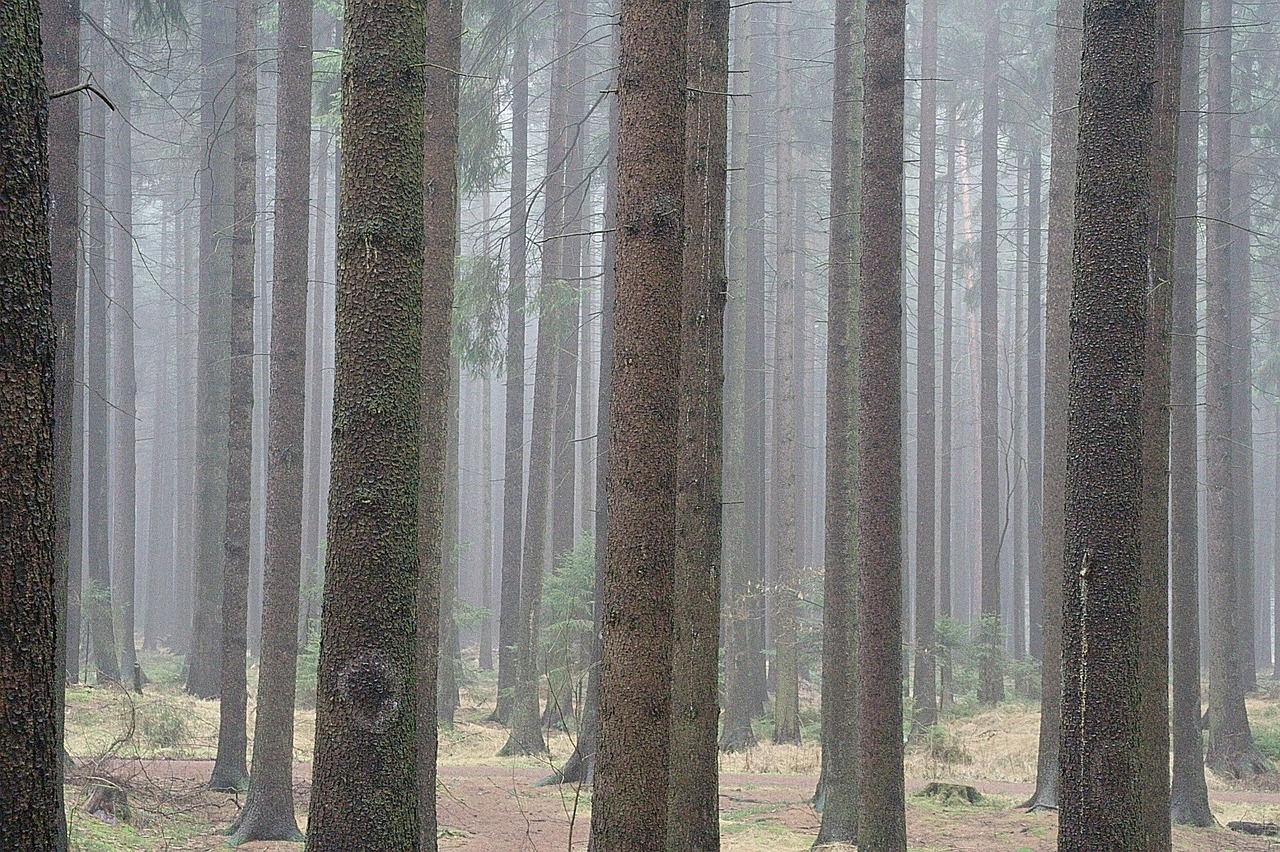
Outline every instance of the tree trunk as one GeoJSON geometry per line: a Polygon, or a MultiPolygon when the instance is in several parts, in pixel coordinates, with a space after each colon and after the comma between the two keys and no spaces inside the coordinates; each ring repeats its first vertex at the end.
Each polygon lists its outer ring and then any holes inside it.
{"type": "Polygon", "coordinates": [[[493,430],[492,403],[493,376],[487,375],[482,378],[482,438],[479,469],[482,519],[479,547],[479,561],[481,585],[481,607],[484,612],[479,631],[479,666],[482,671],[493,671],[493,640],[492,627],[494,556],[492,521],[493,507],[492,434],[493,430]]]}
{"type": "Polygon", "coordinates": [[[913,732],[918,734],[936,724],[936,667],[934,642],[936,573],[935,566],[935,345],[934,312],[935,299],[936,165],[936,105],[938,52],[937,37],[937,2],[924,3],[922,39],[920,159],[918,222],[917,394],[916,537],[915,652],[913,732]]]}
{"type": "Polygon", "coordinates": [[[1041,676],[1041,708],[1036,789],[1026,806],[1032,810],[1058,807],[1058,761],[1061,720],[1061,644],[1065,491],[1065,447],[1072,267],[1072,237],[1076,169],[1082,5],[1076,0],[1059,2],[1055,32],[1052,140],[1050,171],[1045,341],[1043,528],[1043,650],[1041,676]]]}
{"type": "Polygon", "coordinates": [[[1149,835],[1148,796],[1158,793],[1146,787],[1143,770],[1148,706],[1141,695],[1148,686],[1144,620],[1152,617],[1144,588],[1158,571],[1148,550],[1162,506],[1148,507],[1144,498],[1160,487],[1147,481],[1159,439],[1145,432],[1164,413],[1163,384],[1146,368],[1160,364],[1161,356],[1148,351],[1162,332],[1147,297],[1151,267],[1153,80],[1156,45],[1156,2],[1127,3],[1107,0],[1085,2],[1079,118],[1079,149],[1068,399],[1063,648],[1060,851],[1168,849],[1167,819],[1163,844],[1149,835]]]}
{"type": "Polygon", "coordinates": [[[657,849],[664,846],[669,768],[672,590],[675,530],[683,199],[684,192],[687,4],[682,0],[623,0],[620,19],[617,280],[612,397],[609,411],[610,461],[608,486],[609,532],[606,547],[603,650],[600,697],[600,736],[593,806],[592,839],[597,848],[622,852],[657,849]]]}
{"type": "Polygon", "coordinates": [[[864,97],[865,135],[862,152],[861,227],[858,392],[859,465],[858,506],[859,747],[860,789],[858,846],[880,852],[906,852],[901,689],[897,688],[901,665],[902,540],[901,345],[903,178],[903,115],[905,59],[905,3],[901,0],[869,0],[866,11],[864,97]]]}
{"type": "Polygon", "coordinates": [[[0,689],[6,697],[0,727],[0,785],[6,792],[6,803],[0,811],[0,834],[14,849],[55,852],[63,840],[58,657],[58,551],[55,539],[58,489],[55,485],[54,398],[58,320],[54,315],[50,249],[50,165],[47,138],[48,102],[40,50],[40,4],[34,0],[18,0],[0,13],[0,43],[6,45],[0,65],[0,193],[6,200],[0,207],[0,482],[5,482],[0,504],[0,630],[0,689]]]}
{"type": "MultiPolygon", "coordinates": [[[[419,583],[424,574],[418,526],[420,479],[430,479],[438,502],[443,476],[444,418],[422,424],[423,313],[424,17],[421,5],[353,0],[346,7],[342,117],[344,139],[339,222],[332,482],[317,698],[317,744],[307,846],[316,852],[357,848],[420,850],[418,787],[434,795],[434,779],[419,776],[415,725],[422,699],[435,700],[435,657],[418,655],[419,583]],[[432,471],[419,471],[419,448],[423,434],[434,436],[438,450],[432,471]]],[[[449,280],[432,278],[431,329],[448,328],[449,280]]],[[[438,382],[443,380],[448,361],[435,357],[430,366],[438,382]]],[[[433,346],[448,347],[447,330],[433,346]]],[[[442,405],[442,383],[431,388],[442,405]]],[[[425,630],[434,631],[434,618],[426,618],[425,630]]],[[[452,252],[452,242],[432,249],[452,252]]],[[[432,731],[422,733],[433,746],[432,731]]]]}
{"type": "Polygon", "coordinates": [[[980,522],[981,606],[982,620],[975,634],[980,650],[978,701],[985,703],[1000,703],[1004,697],[1001,633],[1000,556],[1002,536],[1001,507],[1002,502],[999,484],[998,371],[998,157],[1000,24],[993,6],[986,22],[982,108],[980,251],[980,415],[979,422],[981,511],[980,522]]]}
{"type": "Polygon", "coordinates": [[[1043,660],[1044,583],[1043,564],[1043,442],[1044,431],[1043,412],[1043,316],[1041,254],[1042,234],[1042,163],[1040,150],[1037,146],[1030,154],[1028,178],[1028,248],[1027,257],[1028,279],[1026,315],[1027,348],[1026,399],[1026,429],[1027,463],[1026,469],[1027,553],[1028,652],[1032,659],[1043,660]]]}
{"type": "MultiPolygon", "coordinates": [[[[442,496],[439,593],[437,691],[435,719],[440,726],[453,727],[454,713],[460,702],[457,669],[460,662],[459,637],[454,612],[458,598],[460,561],[459,510],[460,490],[459,469],[459,427],[461,415],[461,368],[457,357],[450,356],[448,362],[445,457],[445,475],[442,496]]],[[[428,243],[436,234],[427,234],[428,243]]]]}
{"type": "MultiPolygon", "coordinates": [[[[524,461],[525,342],[527,195],[527,148],[529,89],[528,83],[529,49],[526,31],[522,20],[513,24],[512,111],[512,154],[508,248],[508,288],[506,322],[504,457],[502,560],[498,638],[498,696],[493,719],[502,723],[509,722],[517,665],[516,643],[519,630],[519,604],[521,593],[522,528],[524,461]]],[[[517,0],[512,0],[511,16],[520,19],[517,0]]]]}
{"type": "Polygon", "coordinates": [[[254,335],[254,288],[257,61],[258,8],[255,0],[236,0],[236,30],[234,160],[232,256],[230,401],[227,485],[227,514],[222,605],[224,625],[221,666],[222,691],[220,704],[218,746],[210,787],[216,790],[244,790],[249,779],[246,770],[247,687],[245,658],[247,639],[247,600],[251,557],[249,549],[252,502],[252,450],[254,335]]]}
{"type": "MultiPolygon", "coordinates": [[[[938,529],[938,594],[940,618],[952,618],[952,587],[953,581],[951,536],[953,511],[951,499],[952,485],[952,468],[953,322],[952,311],[955,257],[956,123],[957,106],[953,103],[950,108],[948,122],[947,201],[947,221],[944,235],[941,406],[942,415],[939,458],[938,493],[939,514],[938,529]]],[[[944,707],[952,703],[951,684],[952,678],[950,648],[941,648],[939,656],[939,704],[944,707]]]]}
{"type": "Polygon", "coordinates": [[[232,830],[234,844],[254,840],[299,840],[292,798],[293,729],[296,675],[304,461],[302,457],[305,417],[306,306],[310,196],[310,140],[313,21],[312,5],[306,0],[287,0],[279,8],[275,224],[271,313],[271,344],[265,534],[266,550],[263,595],[263,629],[250,785],[246,803],[232,830]]]}
{"type": "Polygon", "coordinates": [[[673,624],[671,675],[671,764],[666,823],[667,852],[713,852],[720,849],[717,740],[719,713],[718,693],[722,526],[722,464],[723,324],[726,296],[725,240],[727,149],[728,46],[730,4],[727,0],[693,0],[689,3],[687,77],[689,92],[685,137],[683,281],[680,314],[679,414],[676,511],[677,518],[674,583],[672,594],[673,624]]]}
{"type": "Polygon", "coordinates": [[[858,390],[858,301],[862,143],[862,85],[863,43],[861,35],[865,5],[859,0],[840,0],[836,7],[828,287],[828,347],[826,401],[826,455],[824,600],[843,604],[823,607],[822,707],[821,726],[822,766],[814,804],[823,812],[816,843],[857,843],[859,795],[857,669],[858,517],[856,512],[858,480],[857,406],[858,390]]]}
{"type": "Polygon", "coordinates": [[[724,597],[724,706],[719,748],[725,752],[743,751],[757,744],[751,726],[750,661],[751,635],[748,530],[752,526],[746,494],[757,487],[757,482],[748,483],[745,425],[746,357],[747,348],[746,317],[749,283],[747,266],[750,189],[746,170],[751,111],[748,93],[752,51],[751,42],[750,7],[739,5],[733,13],[733,88],[730,157],[735,167],[728,179],[729,230],[728,239],[728,295],[725,307],[723,413],[724,418],[722,488],[725,501],[722,509],[724,597]]]}

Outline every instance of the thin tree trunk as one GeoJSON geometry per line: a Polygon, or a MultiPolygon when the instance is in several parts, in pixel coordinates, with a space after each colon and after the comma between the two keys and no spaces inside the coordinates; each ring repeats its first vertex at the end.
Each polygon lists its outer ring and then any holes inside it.
{"type": "Polygon", "coordinates": [[[1037,145],[1030,154],[1028,180],[1028,282],[1026,324],[1027,336],[1027,430],[1026,434],[1027,454],[1027,551],[1028,653],[1032,659],[1043,660],[1044,584],[1043,557],[1043,485],[1044,473],[1043,450],[1044,431],[1043,410],[1043,313],[1041,256],[1042,233],[1042,166],[1041,151],[1037,145]]]}
{"type": "MultiPolygon", "coordinates": [[[[951,498],[952,489],[953,325],[952,308],[954,279],[956,187],[956,106],[953,102],[950,108],[948,122],[947,205],[947,219],[944,237],[943,284],[941,423],[938,486],[939,519],[938,524],[938,575],[939,617],[951,619],[952,615],[952,526],[953,510],[951,498]]],[[[939,704],[944,707],[952,702],[951,684],[952,678],[950,648],[941,648],[939,658],[939,704]]]]}

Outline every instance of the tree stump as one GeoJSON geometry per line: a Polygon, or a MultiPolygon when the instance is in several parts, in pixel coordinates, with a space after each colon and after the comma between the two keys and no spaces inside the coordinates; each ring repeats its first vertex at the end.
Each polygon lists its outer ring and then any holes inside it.
{"type": "Polygon", "coordinates": [[[128,822],[131,812],[127,800],[127,794],[124,789],[108,782],[99,782],[94,784],[88,800],[84,807],[85,811],[103,821],[113,825],[122,820],[128,822]]]}
{"type": "Polygon", "coordinates": [[[982,799],[981,793],[972,786],[961,784],[934,781],[929,783],[918,795],[922,797],[934,798],[941,803],[946,804],[957,801],[969,805],[978,804],[982,799]]]}

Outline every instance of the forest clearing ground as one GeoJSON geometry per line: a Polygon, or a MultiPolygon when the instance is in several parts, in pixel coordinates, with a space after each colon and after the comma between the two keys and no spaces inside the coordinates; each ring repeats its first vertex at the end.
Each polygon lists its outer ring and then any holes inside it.
{"type": "MultiPolygon", "coordinates": [[[[153,683],[143,696],[126,695],[116,688],[75,688],[68,692],[68,745],[77,762],[67,786],[74,849],[89,852],[124,849],[210,850],[222,846],[221,831],[237,813],[238,797],[205,791],[216,743],[217,703],[183,696],[178,673],[163,660],[150,660],[153,683]],[[133,814],[112,824],[82,810],[92,779],[110,779],[128,789],[133,814]]],[[[946,806],[915,796],[908,797],[908,832],[911,852],[1045,852],[1056,848],[1056,815],[1026,813],[1017,807],[1033,788],[1038,710],[1033,704],[1012,702],[992,710],[963,707],[943,721],[929,743],[908,747],[907,775],[912,793],[936,778],[974,785],[987,798],[977,806],[946,806]]],[[[481,852],[586,850],[591,794],[571,786],[533,787],[555,765],[560,765],[572,750],[572,739],[559,732],[547,738],[553,755],[542,760],[496,758],[507,729],[485,720],[494,696],[484,678],[465,692],[455,728],[441,732],[439,810],[443,848],[481,852]]],[[[767,726],[760,729],[762,744],[747,753],[722,757],[720,795],[723,848],[735,852],[781,852],[809,849],[820,820],[808,803],[818,776],[819,751],[811,735],[801,747],[767,744],[767,726]]],[[[1249,785],[1229,785],[1210,775],[1211,804],[1220,823],[1239,819],[1280,822],[1280,776],[1249,785]]],[[[1280,849],[1280,843],[1225,831],[1174,828],[1175,849],[1184,852],[1213,849],[1259,852],[1280,849]]],[[[295,795],[300,825],[305,825],[310,783],[314,712],[306,707],[306,690],[296,716],[295,795]]],[[[1266,683],[1267,690],[1249,700],[1256,738],[1266,750],[1280,744],[1280,685],[1266,683]]],[[[242,847],[253,852],[301,850],[299,843],[253,843],[242,847]]]]}

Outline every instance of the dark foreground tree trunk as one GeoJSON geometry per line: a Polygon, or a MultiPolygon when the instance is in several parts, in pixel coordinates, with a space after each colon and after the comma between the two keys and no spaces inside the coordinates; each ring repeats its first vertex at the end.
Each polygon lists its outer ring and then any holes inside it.
{"type": "Polygon", "coordinates": [[[861,36],[863,4],[860,0],[839,0],[836,6],[832,144],[831,205],[828,278],[829,292],[828,317],[824,600],[841,604],[823,607],[821,773],[814,803],[823,812],[816,843],[856,843],[858,836],[858,804],[857,597],[858,523],[856,509],[858,481],[857,407],[858,303],[862,118],[862,84],[863,42],[861,36]]]}
{"type": "Polygon", "coordinates": [[[1072,266],[1073,217],[1076,176],[1076,150],[1082,6],[1077,0],[1061,0],[1058,6],[1055,39],[1051,165],[1050,170],[1045,342],[1043,525],[1043,606],[1041,704],[1036,789],[1026,806],[1033,810],[1058,807],[1058,762],[1061,716],[1061,633],[1065,472],[1065,445],[1072,266]]]}
{"type": "Polygon", "coordinates": [[[53,434],[56,329],[53,312],[49,230],[48,105],[40,52],[40,6],[37,0],[15,0],[0,9],[0,411],[0,693],[7,697],[0,708],[0,785],[6,800],[0,811],[0,836],[7,847],[37,852],[58,850],[62,820],[59,734],[55,533],[54,439],[53,434]]]}
{"type": "Polygon", "coordinates": [[[903,764],[902,691],[897,687],[901,673],[902,529],[901,344],[904,90],[905,0],[870,0],[866,6],[862,193],[859,323],[858,405],[859,453],[858,521],[859,728],[859,847],[876,852],[906,852],[906,838],[903,764]]]}
{"type": "Polygon", "coordinates": [[[591,837],[597,848],[620,852],[650,852],[665,845],[670,730],[671,597],[675,542],[676,453],[684,179],[687,4],[681,0],[623,0],[620,23],[617,286],[612,393],[609,415],[610,464],[607,491],[610,523],[606,554],[599,742],[591,837]]]}
{"type": "Polygon", "coordinates": [[[671,770],[668,798],[666,849],[670,852],[712,852],[720,847],[717,743],[719,712],[718,692],[721,573],[721,466],[723,321],[727,286],[725,264],[726,160],[729,0],[689,0],[687,75],[689,90],[684,181],[685,206],[679,400],[677,525],[673,612],[671,720],[671,770]]]}
{"type": "Polygon", "coordinates": [[[1063,653],[1060,850],[1142,850],[1146,845],[1141,776],[1144,703],[1142,696],[1143,570],[1143,406],[1148,306],[1150,194],[1156,0],[1086,0],[1084,17],[1075,231],[1068,404],[1063,653]]]}
{"type": "Polygon", "coordinates": [[[418,688],[434,695],[434,666],[418,661],[416,625],[420,563],[418,544],[420,386],[423,280],[423,104],[424,8],[416,1],[353,0],[346,5],[342,111],[344,142],[340,195],[332,481],[317,697],[317,744],[307,846],[313,852],[335,852],[357,848],[419,851],[415,715],[418,688]]]}
{"type": "Polygon", "coordinates": [[[247,786],[246,755],[247,744],[246,691],[247,599],[250,569],[254,339],[254,276],[257,62],[256,43],[258,23],[256,0],[237,0],[236,15],[235,114],[234,149],[234,223],[232,237],[232,300],[231,385],[228,441],[227,516],[224,550],[223,605],[224,625],[221,666],[222,692],[219,707],[218,747],[210,787],[217,790],[241,790],[247,786]]]}
{"type": "Polygon", "coordinates": [[[271,345],[265,535],[262,642],[249,797],[233,831],[233,842],[300,839],[292,799],[293,726],[297,660],[297,625],[301,563],[304,460],[301,455],[305,425],[306,302],[310,192],[310,140],[313,6],[306,0],[286,0],[280,4],[277,105],[276,201],[271,310],[271,345]]]}

